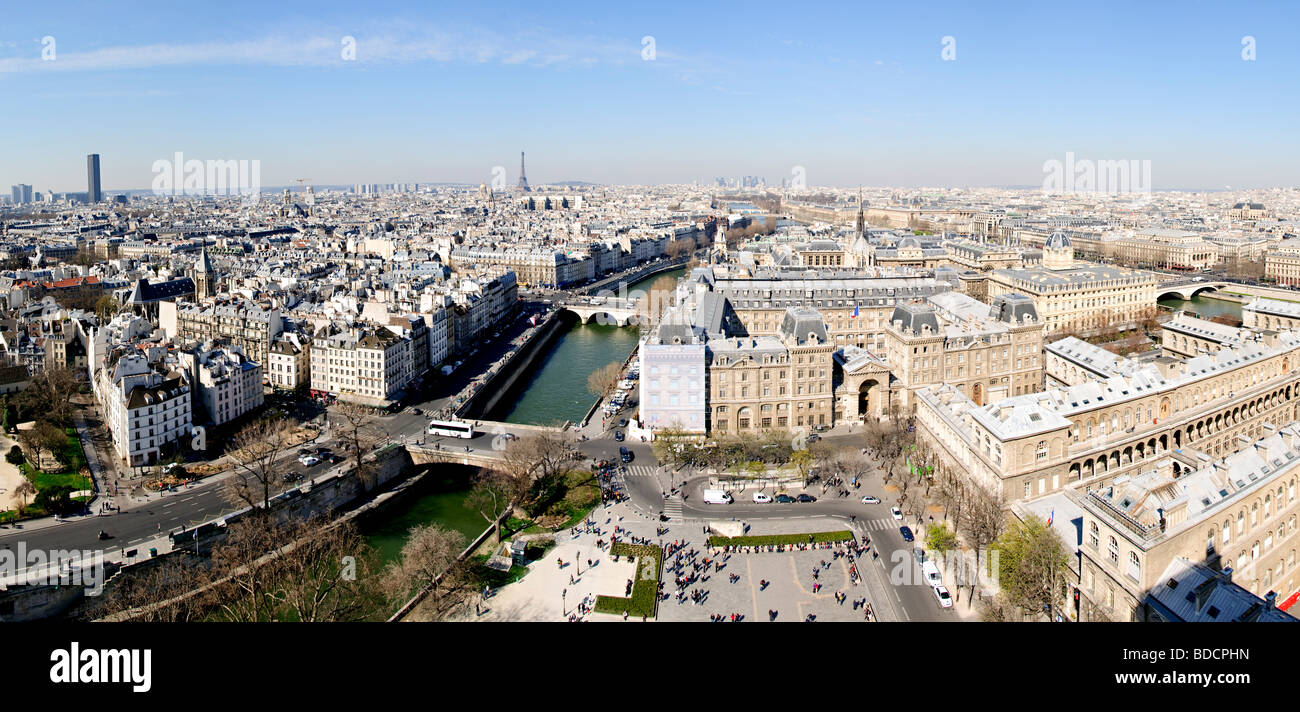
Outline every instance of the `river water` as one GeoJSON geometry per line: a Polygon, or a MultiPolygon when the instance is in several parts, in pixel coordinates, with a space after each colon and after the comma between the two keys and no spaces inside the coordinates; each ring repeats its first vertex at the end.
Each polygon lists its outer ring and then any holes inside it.
{"type": "Polygon", "coordinates": [[[1165,298],[1157,301],[1160,306],[1167,307],[1175,311],[1184,310],[1195,313],[1202,318],[1208,319],[1225,314],[1241,318],[1242,304],[1238,302],[1209,298],[1201,294],[1188,301],[1176,298],[1165,298]]]}
{"type": "MultiPolygon", "coordinates": [[[[581,421],[599,395],[587,387],[587,379],[590,374],[612,362],[623,363],[639,342],[640,330],[636,327],[619,327],[607,325],[575,323],[552,344],[551,352],[535,361],[532,378],[525,386],[514,406],[502,419],[506,422],[535,425],[546,425],[581,421]]],[[[628,292],[648,288],[655,281],[665,276],[677,279],[685,275],[684,267],[651,276],[628,285],[628,292]]]]}

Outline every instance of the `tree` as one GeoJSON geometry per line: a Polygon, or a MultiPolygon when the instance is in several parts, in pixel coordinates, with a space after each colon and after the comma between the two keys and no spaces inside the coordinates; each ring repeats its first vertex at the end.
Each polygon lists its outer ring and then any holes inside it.
{"type": "Polygon", "coordinates": [[[78,393],[80,386],[73,371],[66,368],[48,368],[33,378],[29,386],[20,395],[22,410],[29,415],[51,420],[61,426],[69,425],[74,408],[72,398],[78,393]]]}
{"type": "Polygon", "coordinates": [[[500,517],[512,505],[514,500],[520,493],[515,480],[505,473],[489,469],[483,469],[475,477],[474,484],[463,503],[465,507],[477,511],[489,524],[495,524],[497,537],[500,538],[500,517]]]}
{"type": "Polygon", "coordinates": [[[373,481],[373,464],[365,461],[364,456],[381,438],[381,433],[375,426],[375,417],[369,409],[356,404],[346,403],[334,407],[330,410],[333,426],[339,430],[338,437],[351,452],[354,459],[355,469],[354,475],[366,492],[378,484],[373,481]]]}
{"type": "Polygon", "coordinates": [[[24,450],[35,454],[34,466],[38,469],[42,469],[43,461],[42,452],[53,453],[66,445],[67,436],[62,429],[46,420],[40,420],[30,429],[22,431],[18,434],[18,439],[24,450]]]}
{"type": "Polygon", "coordinates": [[[991,492],[978,486],[973,488],[966,500],[963,512],[967,539],[976,552],[976,564],[979,565],[980,551],[992,544],[1001,534],[1006,521],[1006,504],[1000,492],[991,492]]]}
{"type": "Polygon", "coordinates": [[[427,601],[434,618],[440,617],[458,602],[467,581],[466,570],[459,558],[466,545],[465,535],[431,524],[413,527],[398,560],[389,564],[383,575],[383,587],[389,601],[404,602],[420,591],[429,590],[427,601]]]}
{"type": "Polygon", "coordinates": [[[814,460],[814,456],[812,452],[806,448],[792,452],[790,457],[790,461],[799,471],[805,487],[807,486],[809,470],[814,460]]]}
{"type": "Polygon", "coordinates": [[[28,497],[36,495],[37,491],[34,485],[24,477],[15,488],[15,493],[20,499],[20,507],[25,507],[28,497]]]}
{"type": "Polygon", "coordinates": [[[117,300],[112,295],[106,294],[98,299],[94,305],[94,310],[101,323],[109,321],[118,313],[120,306],[117,300]]]}
{"type": "Polygon", "coordinates": [[[579,456],[563,433],[549,431],[512,441],[508,444],[502,470],[519,484],[524,509],[531,514],[542,511],[554,501],[559,492],[562,479],[579,461],[579,456]]]}
{"type": "Polygon", "coordinates": [[[71,514],[79,510],[84,505],[71,499],[71,495],[74,489],[71,485],[56,485],[37,491],[34,503],[48,513],[59,515],[71,514]]]}
{"type": "Polygon", "coordinates": [[[602,399],[614,391],[621,379],[622,367],[619,362],[612,362],[591,373],[587,380],[588,389],[596,394],[602,399]]]}
{"type": "Polygon", "coordinates": [[[928,526],[926,536],[926,548],[939,552],[941,555],[956,548],[957,546],[957,540],[955,534],[943,523],[941,522],[928,526]]]}
{"type": "Polygon", "coordinates": [[[264,418],[246,425],[233,438],[234,449],[230,454],[234,465],[232,476],[226,483],[227,491],[232,499],[252,507],[261,506],[268,511],[270,495],[282,478],[277,476],[280,469],[276,461],[288,450],[289,428],[286,421],[274,418],[264,418]]]}
{"type": "Polygon", "coordinates": [[[6,454],[5,458],[7,462],[15,466],[21,466],[26,460],[21,448],[19,445],[13,445],[6,454]]]}
{"type": "Polygon", "coordinates": [[[1023,521],[1015,521],[1006,533],[997,540],[1000,594],[1006,603],[1017,608],[1025,614],[1035,614],[1054,611],[1061,600],[1069,564],[1069,556],[1060,535],[1037,516],[1031,515],[1023,521]]]}

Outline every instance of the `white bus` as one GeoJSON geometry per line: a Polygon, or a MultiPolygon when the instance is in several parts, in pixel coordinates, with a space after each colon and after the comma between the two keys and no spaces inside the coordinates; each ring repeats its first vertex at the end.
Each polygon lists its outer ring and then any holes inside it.
{"type": "Polygon", "coordinates": [[[474,437],[474,432],[473,425],[467,422],[451,421],[444,421],[432,420],[429,424],[427,434],[451,437],[470,438],[474,437]]]}

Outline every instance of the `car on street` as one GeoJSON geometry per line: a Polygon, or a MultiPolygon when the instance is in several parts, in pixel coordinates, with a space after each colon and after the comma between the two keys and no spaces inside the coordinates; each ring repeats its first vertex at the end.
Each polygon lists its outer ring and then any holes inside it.
{"type": "Polygon", "coordinates": [[[934,594],[941,608],[951,608],[953,604],[949,591],[945,587],[940,585],[941,586],[934,586],[933,589],[934,594]]]}
{"type": "Polygon", "coordinates": [[[625,439],[625,434],[621,431],[614,431],[614,439],[619,442],[623,442],[625,439]]]}
{"type": "Polygon", "coordinates": [[[763,492],[755,492],[752,499],[754,503],[769,503],[773,501],[773,498],[769,495],[763,492]]]}
{"type": "Polygon", "coordinates": [[[864,504],[880,504],[881,500],[876,497],[868,495],[869,496],[865,496],[860,500],[864,504]]]}
{"type": "Polygon", "coordinates": [[[299,462],[305,467],[311,467],[319,463],[320,459],[314,455],[304,455],[298,458],[299,462]]]}
{"type": "Polygon", "coordinates": [[[617,422],[618,427],[626,427],[628,422],[626,418],[620,418],[617,422]]]}
{"type": "Polygon", "coordinates": [[[806,493],[802,493],[796,497],[796,501],[803,503],[811,503],[817,501],[815,496],[810,495],[806,493]]]}
{"type": "Polygon", "coordinates": [[[908,526],[903,526],[899,528],[903,539],[907,542],[914,542],[914,535],[908,526]]]}
{"type": "Polygon", "coordinates": [[[634,456],[632,452],[626,447],[620,447],[619,452],[621,461],[626,464],[632,462],[634,456]]]}
{"type": "Polygon", "coordinates": [[[808,443],[812,443],[816,442],[820,440],[820,436],[816,433],[811,433],[807,436],[806,441],[808,443]]]}
{"type": "Polygon", "coordinates": [[[790,496],[787,494],[776,494],[773,501],[777,503],[790,503],[797,502],[795,498],[790,496]]]}
{"type": "Polygon", "coordinates": [[[903,518],[901,510],[899,507],[891,507],[891,513],[893,517],[896,521],[901,521],[903,518]]]}

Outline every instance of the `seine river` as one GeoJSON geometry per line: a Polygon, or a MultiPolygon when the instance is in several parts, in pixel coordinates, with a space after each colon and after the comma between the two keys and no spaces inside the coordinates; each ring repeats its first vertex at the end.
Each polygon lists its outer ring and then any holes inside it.
{"type": "MultiPolygon", "coordinates": [[[[641,333],[637,327],[618,327],[606,325],[574,323],[554,344],[550,353],[534,364],[534,374],[512,409],[502,418],[505,422],[538,425],[581,421],[597,398],[597,394],[588,388],[587,379],[590,374],[612,362],[622,363],[637,345],[641,333]]],[[[678,279],[684,275],[686,269],[680,268],[651,276],[629,285],[627,290],[646,289],[656,280],[666,276],[678,279]]]]}
{"type": "Polygon", "coordinates": [[[1240,318],[1242,312],[1241,303],[1210,298],[1203,295],[1196,295],[1192,300],[1184,300],[1176,298],[1166,298],[1158,300],[1158,304],[1176,311],[1183,310],[1193,312],[1203,318],[1207,319],[1224,314],[1231,315],[1240,318]]]}

